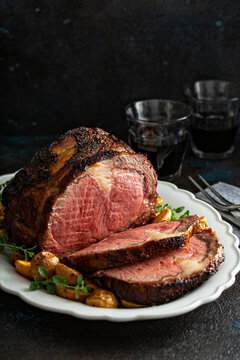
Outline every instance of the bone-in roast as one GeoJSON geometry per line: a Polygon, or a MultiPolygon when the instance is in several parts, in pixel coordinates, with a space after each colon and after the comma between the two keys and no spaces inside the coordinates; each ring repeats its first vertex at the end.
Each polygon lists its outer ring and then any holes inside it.
{"type": "Polygon", "coordinates": [[[208,229],[194,235],[190,238],[188,246],[180,249],[166,252],[165,253],[137,263],[105,270],[101,270],[94,274],[92,278],[100,280],[104,287],[110,289],[118,296],[123,299],[140,304],[149,306],[168,302],[178,298],[190,290],[195,288],[201,284],[215,273],[220,263],[223,259],[223,250],[215,234],[208,229]]]}
{"type": "Polygon", "coordinates": [[[18,172],[13,181],[3,192],[3,203],[6,208],[4,224],[10,240],[30,245],[39,244],[40,248],[51,252],[58,256],[84,248],[110,235],[148,222],[154,211],[157,195],[156,191],[157,181],[157,176],[152,166],[145,156],[135,153],[131,148],[108,133],[100,129],[83,127],[67,132],[51,145],[39,151],[25,167],[18,172]]]}
{"type": "Polygon", "coordinates": [[[199,224],[199,218],[196,216],[188,216],[188,217],[174,221],[165,221],[158,223],[145,225],[137,228],[128,230],[115,234],[73,254],[67,255],[62,258],[62,261],[79,270],[85,272],[92,272],[101,269],[120,266],[125,264],[134,263],[144,259],[149,258],[164,251],[177,249],[185,245],[188,239],[198,230],[199,224]]]}

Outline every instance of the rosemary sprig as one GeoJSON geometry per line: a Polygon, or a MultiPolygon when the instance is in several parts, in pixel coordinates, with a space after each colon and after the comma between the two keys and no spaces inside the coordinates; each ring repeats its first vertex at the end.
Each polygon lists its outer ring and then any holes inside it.
{"type": "Polygon", "coordinates": [[[0,239],[0,252],[4,251],[5,249],[9,254],[17,252],[15,251],[19,251],[23,252],[25,259],[25,261],[27,261],[35,255],[35,250],[37,249],[37,245],[34,246],[30,248],[26,248],[26,245],[23,245],[19,246],[15,244],[8,243],[8,238],[7,234],[3,234],[3,235],[0,239]]]}
{"type": "Polygon", "coordinates": [[[155,209],[157,212],[162,211],[167,208],[170,210],[171,210],[171,221],[173,221],[178,220],[178,219],[187,217],[189,214],[189,210],[185,211],[182,215],[177,215],[181,213],[182,213],[185,208],[186,207],[182,206],[177,208],[173,208],[168,204],[164,204],[166,205],[158,205],[155,209]]]}
{"type": "Polygon", "coordinates": [[[87,286],[84,285],[84,281],[82,275],[78,276],[77,282],[76,286],[71,285],[65,280],[63,280],[61,276],[55,275],[51,278],[47,278],[48,276],[48,271],[47,269],[43,267],[39,267],[38,269],[40,276],[41,274],[41,278],[40,280],[36,277],[34,277],[34,281],[30,284],[29,290],[34,291],[38,289],[46,288],[47,292],[50,294],[55,294],[55,285],[60,286],[60,284],[63,290],[68,289],[70,289],[75,290],[76,294],[76,299],[80,298],[79,297],[79,292],[80,290],[84,292],[86,294],[88,294],[88,290],[87,286]]]}
{"type": "Polygon", "coordinates": [[[13,177],[4,183],[0,184],[0,203],[2,203],[2,190],[13,181],[14,177],[13,177]]]}

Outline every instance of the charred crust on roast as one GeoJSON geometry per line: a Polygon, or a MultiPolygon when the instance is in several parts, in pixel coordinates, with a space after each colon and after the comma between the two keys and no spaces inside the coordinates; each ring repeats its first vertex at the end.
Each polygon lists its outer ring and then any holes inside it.
{"type": "MultiPolygon", "coordinates": [[[[136,155],[136,153],[127,145],[123,141],[119,141],[115,136],[97,128],[89,128],[81,127],[67,132],[50,145],[45,147],[37,152],[24,168],[17,173],[14,180],[3,190],[3,204],[5,207],[5,213],[4,226],[9,236],[9,240],[34,244],[40,242],[46,230],[49,214],[57,196],[61,195],[65,190],[70,182],[72,181],[90,166],[100,161],[109,159],[121,154],[136,155]],[[22,212],[22,207],[26,200],[31,206],[26,212],[22,212]],[[33,199],[30,200],[31,195],[33,199]]],[[[157,195],[156,190],[154,195],[152,191],[152,212],[154,209],[154,205],[157,195]]],[[[145,157],[145,161],[151,169],[153,169],[151,164],[145,157]]],[[[139,223],[143,224],[145,219],[139,219],[139,223]]]]}
{"type": "Polygon", "coordinates": [[[98,270],[99,268],[104,269],[121,266],[128,264],[133,264],[139,261],[149,258],[165,251],[178,249],[186,244],[187,239],[187,235],[185,234],[181,236],[177,236],[170,238],[162,239],[158,242],[154,240],[144,244],[131,247],[131,249],[128,248],[122,249],[116,252],[112,251],[106,251],[99,254],[95,254],[85,255],[80,261],[74,258],[74,256],[71,260],[71,256],[64,256],[60,259],[65,263],[83,272],[88,273],[98,270]]]}
{"type": "Polygon", "coordinates": [[[109,250],[107,249],[80,255],[70,254],[62,257],[62,262],[63,262],[79,270],[80,271],[88,273],[96,271],[100,269],[104,269],[121,266],[128,264],[132,264],[170,250],[175,250],[186,245],[187,241],[194,233],[198,231],[199,223],[199,219],[196,215],[179,220],[181,222],[177,229],[177,231],[181,232],[181,235],[171,236],[157,240],[144,241],[143,243],[125,247],[115,250],[109,250]],[[187,218],[192,218],[188,221],[194,221],[193,225],[189,225],[187,218]],[[186,223],[188,227],[186,230],[186,223]]]}
{"type": "Polygon", "coordinates": [[[129,284],[121,280],[107,278],[102,276],[94,278],[100,280],[102,285],[106,288],[112,291],[119,297],[129,301],[138,303],[142,305],[150,306],[167,303],[177,299],[185,294],[189,291],[194,289],[199,286],[213,275],[216,273],[218,267],[222,260],[217,261],[213,260],[206,269],[190,276],[183,280],[179,280],[175,282],[163,284],[163,283],[152,286],[146,284],[132,283],[129,287],[129,284]]]}
{"type": "Polygon", "coordinates": [[[208,264],[205,268],[186,277],[165,282],[163,281],[159,281],[152,283],[127,282],[110,276],[106,276],[104,270],[101,270],[91,275],[92,278],[99,280],[104,288],[109,289],[115,293],[115,295],[123,299],[143,305],[150,306],[167,303],[177,299],[185,294],[189,291],[195,289],[215,274],[219,266],[224,260],[223,246],[217,241],[215,234],[211,232],[211,228],[205,231],[212,234],[215,239],[216,251],[214,256],[210,259],[208,264]]]}
{"type": "Polygon", "coordinates": [[[161,241],[157,241],[153,240],[144,244],[131,247],[131,248],[120,249],[116,252],[112,251],[105,251],[100,254],[99,253],[86,255],[80,260],[70,256],[64,256],[61,258],[63,262],[83,272],[88,273],[93,272],[99,269],[99,268],[103,269],[121,266],[128,264],[133,264],[137,262],[154,256],[165,251],[171,250],[175,250],[185,245],[187,240],[187,235],[183,234],[182,236],[177,236],[165,239],[161,239],[161,241]]]}

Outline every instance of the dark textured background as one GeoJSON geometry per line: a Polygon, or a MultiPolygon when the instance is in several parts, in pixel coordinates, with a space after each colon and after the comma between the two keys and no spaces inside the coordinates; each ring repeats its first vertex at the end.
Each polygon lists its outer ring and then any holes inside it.
{"type": "MultiPolygon", "coordinates": [[[[38,148],[52,141],[56,134],[80,125],[99,126],[126,140],[126,126],[123,109],[128,102],[138,99],[156,97],[181,99],[184,84],[206,78],[220,78],[240,82],[240,0],[117,0],[28,1],[0,0],[0,109],[0,174],[15,171],[23,166],[38,148]]],[[[240,279],[238,274],[235,284],[223,293],[219,299],[182,316],[161,320],[118,324],[105,322],[91,322],[34,308],[16,297],[0,290],[0,359],[36,359],[67,360],[84,359],[153,360],[157,359],[200,360],[240,360],[240,279]]],[[[188,175],[195,176],[200,173],[211,183],[221,180],[240,187],[240,137],[238,135],[235,154],[229,159],[222,161],[207,161],[196,159],[189,153],[184,162],[182,176],[175,181],[178,186],[191,191],[196,191],[188,180],[188,175]]]]}
{"type": "Polygon", "coordinates": [[[99,126],[113,133],[126,140],[126,128],[123,109],[127,103],[137,99],[157,97],[164,98],[181,98],[183,85],[203,78],[220,78],[240,82],[240,0],[184,0],[90,0],[73,0],[31,1],[1,0],[0,5],[1,20],[0,24],[1,51],[0,56],[1,78],[0,86],[1,90],[0,102],[1,110],[1,135],[40,135],[60,133],[68,129],[82,125],[99,126]]]}

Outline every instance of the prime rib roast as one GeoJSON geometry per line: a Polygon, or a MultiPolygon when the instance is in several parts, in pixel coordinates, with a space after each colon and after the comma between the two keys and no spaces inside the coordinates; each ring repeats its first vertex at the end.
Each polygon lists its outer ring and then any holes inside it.
{"type": "Polygon", "coordinates": [[[184,246],[193,233],[197,231],[199,226],[199,218],[196,216],[190,216],[176,221],[167,221],[146,225],[133,229],[128,230],[115,234],[79,251],[66,256],[62,257],[62,261],[74,268],[84,272],[92,272],[101,269],[120,266],[125,264],[134,263],[151,257],[158,254],[163,251],[177,249],[184,246]]]}
{"type": "Polygon", "coordinates": [[[55,142],[39,151],[24,168],[19,171],[10,185],[6,187],[3,193],[3,204],[5,208],[4,226],[11,241],[31,245],[38,244],[40,249],[52,252],[58,256],[84,248],[112,234],[147,223],[154,212],[157,196],[156,188],[157,184],[157,176],[151,164],[144,155],[136,153],[127,145],[112,135],[100,129],[80,127],[66,133],[55,142]]]}
{"type": "Polygon", "coordinates": [[[157,176],[151,164],[144,155],[136,153],[127,145],[102,129],[81,127],[67,132],[50,145],[37,152],[27,165],[18,172],[12,182],[3,190],[3,204],[5,208],[4,226],[10,241],[28,245],[38,245],[40,250],[49,251],[62,258],[64,262],[87,273],[95,272],[90,277],[100,280],[104,287],[111,290],[121,298],[144,305],[151,305],[163,303],[173,300],[199,285],[215,272],[223,257],[223,251],[214,233],[209,230],[198,232],[199,219],[196,215],[175,221],[144,225],[150,222],[155,210],[157,195],[157,176]]]}
{"type": "Polygon", "coordinates": [[[105,288],[111,290],[119,297],[128,301],[148,306],[166,303],[176,299],[183,295],[190,290],[197,287],[215,273],[220,263],[223,259],[223,251],[222,247],[219,243],[215,234],[209,229],[195,234],[190,238],[188,246],[177,250],[169,251],[134,264],[99,271],[93,274],[92,277],[99,280],[105,288]]]}

